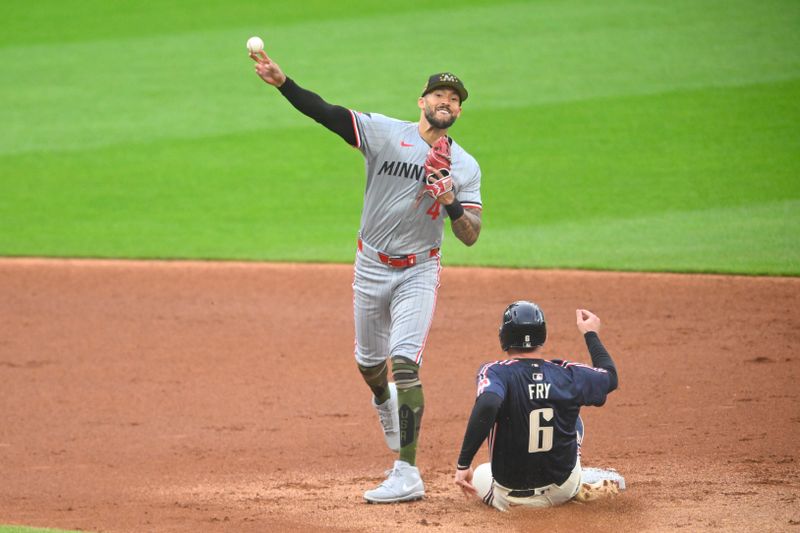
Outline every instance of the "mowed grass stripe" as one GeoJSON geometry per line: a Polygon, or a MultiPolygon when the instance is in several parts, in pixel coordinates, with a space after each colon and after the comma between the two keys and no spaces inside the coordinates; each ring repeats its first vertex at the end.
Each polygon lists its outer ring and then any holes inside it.
{"type": "MultiPolygon", "coordinates": [[[[328,0],[305,0],[300,4],[278,0],[234,0],[227,2],[212,0],[174,0],[148,5],[136,0],[38,0],[34,3],[23,0],[4,0],[2,13],[13,21],[0,35],[0,47],[24,43],[45,43],[49,45],[157,35],[201,32],[223,28],[239,28],[248,27],[253,31],[315,21],[367,18],[382,14],[416,13],[430,9],[430,2],[425,0],[405,0],[401,3],[388,4],[371,0],[348,0],[346,5],[328,0]],[[76,21],[80,24],[65,24],[64,21],[76,21]]],[[[458,5],[463,6],[500,3],[496,0],[461,0],[458,5]]]]}
{"type": "MultiPolygon", "coordinates": [[[[351,12],[351,18],[304,21],[292,18],[290,24],[226,27],[232,17],[221,17],[219,26],[191,32],[153,34],[150,27],[142,27],[142,36],[121,32],[119,37],[97,41],[31,45],[28,39],[0,49],[6,75],[0,87],[0,104],[5,126],[0,133],[0,153],[80,149],[93,146],[171,138],[190,138],[289,126],[301,119],[253,76],[243,43],[252,32],[264,35],[269,50],[289,74],[332,101],[354,108],[413,118],[413,99],[427,73],[447,69],[460,73],[473,92],[470,109],[526,108],[533,104],[663,92],[684,88],[748,84],[800,77],[800,55],[786,52],[800,49],[800,38],[792,21],[800,5],[792,2],[682,2],[654,8],[631,0],[591,7],[579,2],[510,3],[493,6],[465,5],[420,17],[418,13],[351,12]],[[459,44],[448,48],[447,60],[431,52],[429,41],[408,36],[440,31],[440,14],[447,14],[449,40],[459,44]]],[[[104,21],[76,5],[75,17],[86,17],[88,30],[104,21]]],[[[248,3],[242,8],[245,15],[254,7],[248,3]]],[[[168,10],[166,19],[177,15],[168,10]]]]}
{"type": "MultiPolygon", "coordinates": [[[[628,269],[671,269],[671,263],[659,266],[658,259],[668,259],[690,270],[729,270],[731,264],[756,266],[758,272],[789,273],[798,266],[778,245],[793,242],[800,226],[790,210],[769,211],[758,206],[800,197],[800,186],[795,178],[800,156],[795,133],[798,116],[791,103],[799,82],[537,106],[527,111],[475,112],[453,131],[458,139],[476,152],[484,171],[484,237],[470,250],[448,238],[445,253],[446,263],[540,267],[553,266],[628,269]],[[740,231],[734,243],[704,219],[705,206],[721,213],[750,214],[735,224],[751,224],[752,231],[740,231]],[[515,118],[530,126],[506,137],[501,149],[479,143],[483,135],[498,136],[515,118]],[[674,215],[685,222],[643,232],[629,220],[671,220],[674,215]],[[752,256],[745,262],[729,263],[717,250],[719,243],[731,244],[730,253],[752,256]],[[620,236],[649,253],[632,254],[615,240],[620,236]],[[599,226],[616,228],[611,234],[600,230],[599,226]],[[765,226],[773,236],[766,241],[765,226]]],[[[14,229],[0,234],[0,251],[7,255],[50,255],[221,258],[332,261],[351,261],[364,181],[361,155],[314,123],[282,135],[264,132],[271,141],[260,147],[247,135],[123,146],[54,155],[48,161],[31,154],[3,158],[3,165],[29,178],[7,184],[9,194],[0,199],[0,225],[14,229]],[[308,158],[309,145],[325,156],[308,158]]]]}
{"type": "MultiPolygon", "coordinates": [[[[795,104],[800,81],[745,87],[703,90],[543,106],[513,116],[531,125],[532,134],[508,137],[509,146],[480,154],[485,176],[484,234],[475,249],[461,249],[448,235],[447,262],[542,267],[609,268],[631,270],[676,270],[797,274],[800,226],[798,170],[800,166],[800,110],[795,104]],[[515,180],[499,173],[504,168],[514,168],[515,180]],[[492,185],[491,167],[497,168],[499,186],[492,185]]],[[[511,119],[512,113],[497,113],[497,124],[511,119]]]]}
{"type": "Polygon", "coordinates": [[[276,137],[262,147],[247,134],[195,140],[167,141],[54,154],[45,161],[31,153],[2,159],[4,165],[27,178],[7,182],[5,195],[0,196],[0,226],[10,229],[0,233],[0,255],[68,255],[83,256],[312,259],[322,260],[331,254],[340,259],[350,255],[355,241],[363,191],[363,160],[359,153],[317,125],[309,125],[297,134],[276,137]],[[330,155],[325,159],[307,157],[310,145],[330,155]]]}
{"type": "MultiPolygon", "coordinates": [[[[0,525],[0,533],[79,533],[79,531],[69,530],[70,531],[65,530],[45,528],[39,528],[9,525],[0,525]]],[[[87,533],[84,530],[83,533],[87,533]]]]}
{"type": "Polygon", "coordinates": [[[481,261],[475,261],[473,250],[465,250],[449,236],[443,251],[446,264],[483,264],[489,266],[505,265],[524,268],[574,268],[607,270],[611,264],[614,270],[737,273],[776,275],[797,275],[800,271],[800,252],[797,236],[800,225],[800,200],[681,212],[671,212],[631,218],[598,218],[590,220],[569,221],[512,228],[485,227],[478,245],[481,261]]]}
{"type": "Polygon", "coordinates": [[[543,223],[567,219],[591,218],[598,215],[623,218],[657,212],[679,211],[800,198],[800,182],[797,178],[800,161],[800,108],[796,104],[800,80],[743,87],[716,88],[661,94],[546,105],[525,109],[466,114],[453,135],[467,146],[474,146],[484,173],[485,216],[497,219],[500,226],[543,223]],[[503,144],[487,145],[479,141],[481,135],[503,138],[503,144]],[[525,125],[509,132],[507,124],[525,125]]]}
{"type": "MultiPolygon", "coordinates": [[[[379,11],[279,26],[263,34],[271,51],[292,76],[337,104],[416,120],[415,98],[425,74],[448,68],[462,74],[473,94],[452,134],[479,159],[484,170],[485,232],[516,232],[514,245],[525,247],[528,229],[589,221],[627,220],[781,202],[797,198],[798,142],[798,35],[794,30],[800,5],[792,2],[677,2],[666,7],[621,0],[598,6],[566,1],[506,3],[495,7],[461,4],[459,8],[393,16],[379,11]],[[439,32],[445,12],[454,43],[444,63],[425,40],[408,37],[439,32]]],[[[123,32],[120,39],[97,40],[103,33],[89,30],[97,21],[76,7],[75,20],[86,17],[88,42],[72,42],[58,49],[60,61],[53,62],[51,46],[10,45],[0,49],[9,74],[0,85],[0,158],[1,212],[0,253],[10,255],[238,258],[335,261],[350,261],[363,188],[362,162],[359,154],[300,114],[254,76],[242,46],[253,26],[231,26],[223,16],[218,27],[177,25],[175,33],[123,32]]],[[[511,264],[485,236],[474,249],[455,248],[447,260],[468,264],[511,264]]],[[[633,268],[626,254],[606,255],[584,250],[608,268],[633,268]]],[[[684,246],[686,258],[708,256],[677,232],[663,246],[684,246]]],[[[535,256],[522,254],[517,261],[539,267],[535,256]]],[[[596,241],[596,250],[612,250],[608,242],[596,241]]]]}

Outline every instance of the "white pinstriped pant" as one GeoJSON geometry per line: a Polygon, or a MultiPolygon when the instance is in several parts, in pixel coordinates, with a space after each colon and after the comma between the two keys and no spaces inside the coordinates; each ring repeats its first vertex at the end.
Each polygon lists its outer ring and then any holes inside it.
{"type": "Polygon", "coordinates": [[[490,463],[484,463],[475,468],[473,476],[473,484],[478,492],[478,496],[488,505],[502,511],[507,511],[514,506],[520,506],[541,508],[561,505],[572,499],[578,492],[580,488],[582,471],[580,457],[576,457],[576,464],[567,480],[560,485],[554,484],[535,489],[535,493],[524,497],[512,497],[514,490],[505,487],[493,480],[490,463]]]}
{"type": "Polygon", "coordinates": [[[389,356],[401,356],[421,365],[422,354],[432,321],[437,297],[441,267],[439,255],[409,267],[400,269],[388,266],[358,250],[356,257],[353,290],[355,333],[355,357],[358,364],[366,367],[379,365],[389,356]]]}
{"type": "Polygon", "coordinates": [[[576,428],[578,447],[576,463],[568,479],[560,485],[552,484],[534,490],[534,494],[524,497],[514,497],[510,495],[514,491],[499,484],[493,479],[490,463],[484,463],[475,468],[472,482],[483,502],[501,511],[507,511],[513,506],[523,506],[540,508],[561,505],[572,499],[580,490],[582,472],[580,450],[585,434],[585,429],[582,419],[579,415],[576,422],[576,428]]]}

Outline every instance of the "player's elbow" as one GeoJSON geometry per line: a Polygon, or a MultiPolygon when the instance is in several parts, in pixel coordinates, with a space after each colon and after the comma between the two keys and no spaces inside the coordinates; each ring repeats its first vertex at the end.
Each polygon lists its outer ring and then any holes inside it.
{"type": "Polygon", "coordinates": [[[616,368],[612,367],[608,369],[609,379],[609,386],[608,391],[609,393],[617,389],[619,385],[619,378],[617,373],[616,368]]]}
{"type": "Polygon", "coordinates": [[[459,239],[464,244],[469,247],[475,244],[478,240],[480,233],[481,228],[480,224],[471,224],[469,231],[465,231],[457,235],[459,239]]]}

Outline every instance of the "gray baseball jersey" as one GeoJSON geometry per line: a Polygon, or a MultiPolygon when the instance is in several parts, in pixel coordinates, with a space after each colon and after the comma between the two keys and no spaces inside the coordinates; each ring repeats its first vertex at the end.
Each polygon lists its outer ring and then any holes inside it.
{"type": "MultiPolygon", "coordinates": [[[[381,115],[351,111],[356,135],[356,145],[365,157],[367,179],[360,228],[360,237],[354,276],[355,357],[361,366],[373,366],[381,363],[389,356],[399,356],[421,364],[422,354],[433,317],[439,284],[440,265],[439,256],[446,210],[430,196],[424,194],[424,162],[430,147],[419,133],[418,124],[394,119],[381,115]],[[386,256],[403,256],[415,254],[416,264],[403,269],[394,268],[385,262],[386,256]]],[[[451,142],[451,172],[456,196],[465,208],[481,208],[480,185],[480,169],[476,161],[456,143],[451,142]]]]}
{"type": "MultiPolygon", "coordinates": [[[[397,120],[382,115],[353,112],[358,147],[365,157],[367,180],[360,229],[361,238],[371,246],[390,255],[404,255],[441,247],[444,218],[447,214],[443,207],[428,195],[423,196],[425,170],[423,165],[430,147],[420,135],[417,123],[397,120]]],[[[453,141],[451,145],[451,172],[456,196],[464,207],[481,208],[480,169],[474,158],[453,141]]]]}

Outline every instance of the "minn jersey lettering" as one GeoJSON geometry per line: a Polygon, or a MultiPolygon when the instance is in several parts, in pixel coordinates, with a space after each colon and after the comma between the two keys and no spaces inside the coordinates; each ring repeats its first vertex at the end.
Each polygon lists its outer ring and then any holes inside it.
{"type": "Polygon", "coordinates": [[[546,383],[538,383],[534,384],[528,384],[529,394],[529,399],[549,399],[549,390],[552,384],[546,383]]]}
{"type": "Polygon", "coordinates": [[[423,178],[425,169],[424,166],[407,162],[393,161],[384,161],[381,166],[378,172],[378,175],[383,174],[413,179],[419,181],[423,178]]]}

